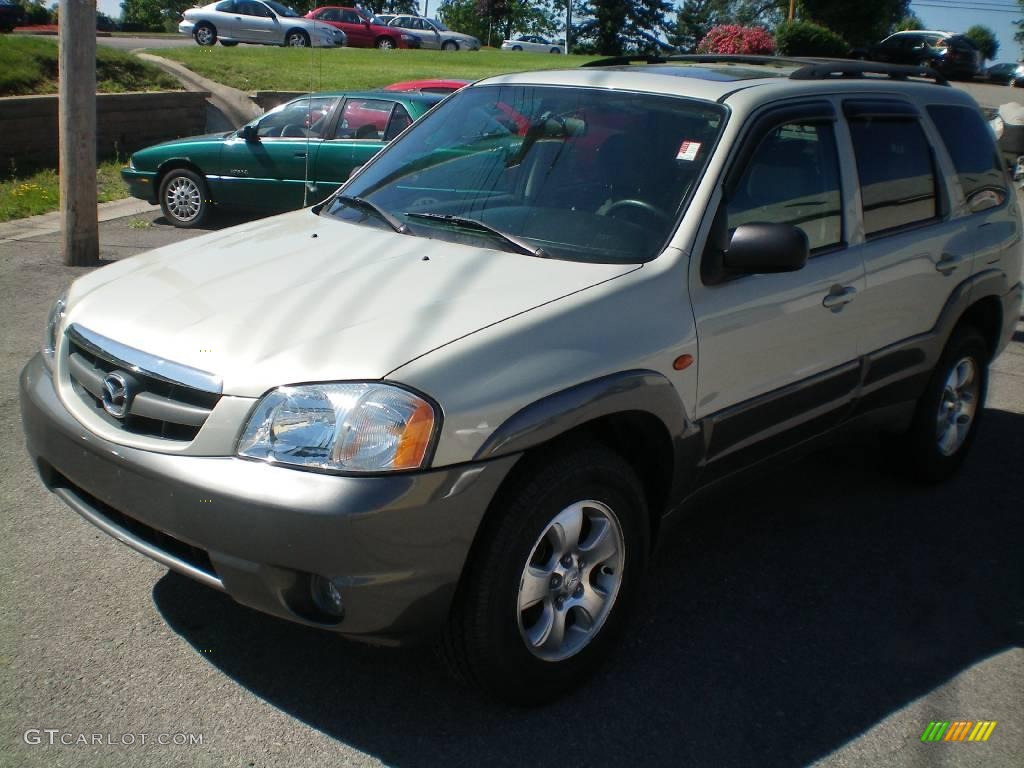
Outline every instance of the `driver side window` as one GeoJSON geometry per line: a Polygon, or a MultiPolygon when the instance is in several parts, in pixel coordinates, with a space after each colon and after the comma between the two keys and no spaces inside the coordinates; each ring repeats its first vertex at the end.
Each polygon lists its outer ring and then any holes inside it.
{"type": "Polygon", "coordinates": [[[843,240],[839,166],[833,126],[823,122],[795,122],[783,125],[770,132],[761,142],[751,159],[727,205],[727,228],[732,230],[741,225],[759,223],[790,224],[806,232],[811,253],[840,246],[843,240]]]}
{"type": "Polygon", "coordinates": [[[257,135],[261,138],[318,138],[334,103],[332,99],[317,98],[297,100],[267,114],[257,122],[257,135]]]}

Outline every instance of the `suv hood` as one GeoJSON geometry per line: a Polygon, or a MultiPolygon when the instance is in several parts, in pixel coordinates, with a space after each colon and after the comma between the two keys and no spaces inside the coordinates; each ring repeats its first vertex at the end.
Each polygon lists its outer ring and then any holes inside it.
{"type": "Polygon", "coordinates": [[[388,232],[316,216],[306,209],[160,248],[106,267],[75,281],[69,295],[66,323],[76,323],[121,343],[222,377],[226,394],[257,397],[275,386],[301,382],[382,378],[405,363],[451,341],[551,301],[637,269],[638,265],[591,264],[552,260],[388,232]]]}

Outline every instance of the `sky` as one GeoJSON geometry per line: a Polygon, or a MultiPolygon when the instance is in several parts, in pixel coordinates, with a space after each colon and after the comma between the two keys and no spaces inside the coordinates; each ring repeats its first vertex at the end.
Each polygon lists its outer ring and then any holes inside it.
{"type": "MultiPolygon", "coordinates": [[[[1020,47],[1013,40],[1016,29],[1012,22],[1016,19],[1024,18],[1024,14],[1015,0],[917,0],[912,3],[912,9],[925,23],[927,29],[961,32],[974,24],[983,24],[993,29],[1000,43],[997,61],[1014,61],[1021,57],[1020,47]]],[[[99,10],[114,18],[121,16],[120,0],[98,0],[99,10]]],[[[431,6],[435,8],[439,0],[431,0],[431,6]]],[[[203,4],[211,0],[197,0],[197,4],[203,4]]],[[[836,2],[847,2],[850,0],[836,0],[836,2]]]]}

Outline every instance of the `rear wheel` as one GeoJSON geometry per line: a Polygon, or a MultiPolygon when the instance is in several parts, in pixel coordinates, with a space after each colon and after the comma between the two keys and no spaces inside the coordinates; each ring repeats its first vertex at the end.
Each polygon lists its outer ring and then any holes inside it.
{"type": "Polygon", "coordinates": [[[376,42],[376,48],[383,50],[391,50],[396,48],[394,40],[388,37],[380,37],[376,42]]]}
{"type": "Polygon", "coordinates": [[[292,30],[286,35],[285,42],[286,46],[291,47],[309,47],[310,41],[308,34],[302,30],[292,30]]]}
{"type": "Polygon", "coordinates": [[[911,427],[904,437],[903,455],[916,476],[928,482],[937,482],[949,476],[959,467],[973,443],[984,407],[987,389],[989,355],[987,343],[980,331],[970,326],[955,330],[932,374],[926,389],[919,401],[911,427]]]}
{"type": "Polygon", "coordinates": [[[559,54],[562,52],[556,47],[554,47],[550,49],[550,53],[553,54],[559,54]]]}
{"type": "Polygon", "coordinates": [[[215,28],[207,22],[203,22],[196,26],[193,33],[194,40],[201,46],[213,46],[217,41],[217,36],[215,28]]]}
{"type": "Polygon", "coordinates": [[[496,501],[461,582],[442,644],[442,653],[455,675],[502,699],[527,704],[544,702],[581,683],[607,655],[622,629],[628,608],[638,593],[647,559],[649,527],[645,500],[634,472],[618,455],[599,445],[582,445],[563,452],[550,451],[532,458],[517,481],[496,501]]]}
{"type": "Polygon", "coordinates": [[[188,169],[181,168],[169,171],[160,185],[160,205],[165,217],[176,227],[189,228],[201,225],[208,217],[211,204],[205,181],[200,175],[188,169]]]}

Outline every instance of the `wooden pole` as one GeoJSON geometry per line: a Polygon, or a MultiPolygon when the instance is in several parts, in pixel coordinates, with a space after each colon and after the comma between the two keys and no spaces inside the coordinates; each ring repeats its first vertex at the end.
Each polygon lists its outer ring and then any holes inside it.
{"type": "Polygon", "coordinates": [[[96,266],[99,262],[96,173],[96,31],[96,0],[60,0],[59,21],[59,178],[62,231],[63,261],[70,266],[96,266]]]}
{"type": "Polygon", "coordinates": [[[789,9],[788,20],[793,22],[795,15],[795,0],[790,0],[789,5],[789,9]]]}

